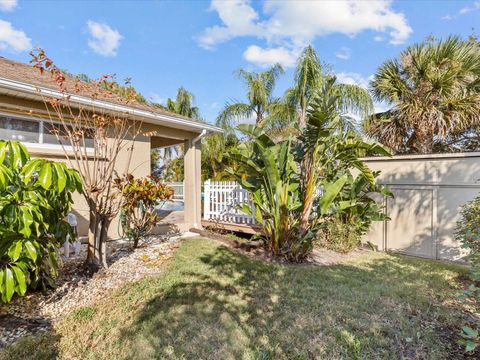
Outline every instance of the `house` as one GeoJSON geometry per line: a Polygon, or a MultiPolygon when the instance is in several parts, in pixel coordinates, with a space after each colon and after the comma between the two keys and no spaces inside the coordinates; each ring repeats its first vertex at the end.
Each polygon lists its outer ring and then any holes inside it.
{"type": "MultiPolygon", "coordinates": [[[[150,175],[150,155],[152,149],[180,144],[184,144],[185,160],[184,221],[179,225],[185,229],[201,226],[201,137],[214,132],[221,132],[220,128],[203,122],[168,112],[162,109],[139,103],[125,105],[120,97],[106,92],[93,98],[86,93],[71,94],[70,101],[72,106],[90,104],[104,111],[128,114],[128,118],[141,123],[141,135],[135,141],[130,171],[134,176],[141,177],[150,175]]],[[[42,73],[31,66],[0,57],[0,139],[22,141],[28,149],[32,157],[48,158],[57,161],[66,161],[65,153],[58,142],[57,137],[49,132],[50,119],[42,96],[55,97],[64,96],[49,73],[42,73]]],[[[88,208],[83,196],[76,194],[74,200],[74,211],[79,219],[79,235],[85,235],[88,230],[88,208]]],[[[113,238],[118,236],[118,227],[115,222],[110,227],[109,236],[113,238]]],[[[126,150],[119,154],[119,166],[127,160],[126,150]]],[[[71,85],[77,82],[76,78],[67,75],[65,81],[71,85]]],[[[118,169],[119,174],[125,171],[123,167],[118,169]]]]}

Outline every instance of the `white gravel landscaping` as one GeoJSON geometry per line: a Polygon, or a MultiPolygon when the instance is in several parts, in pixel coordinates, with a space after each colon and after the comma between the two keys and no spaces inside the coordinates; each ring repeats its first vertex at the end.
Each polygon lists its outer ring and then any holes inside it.
{"type": "Polygon", "coordinates": [[[161,272],[163,263],[170,258],[178,245],[178,238],[155,236],[151,236],[142,241],[139,248],[132,250],[129,245],[112,242],[112,252],[109,259],[110,267],[96,273],[92,276],[86,273],[83,266],[86,255],[86,244],[78,257],[71,257],[65,260],[59,276],[56,281],[57,287],[44,293],[38,292],[33,292],[22,298],[18,297],[9,304],[0,306],[0,349],[14,342],[17,338],[27,335],[35,335],[50,329],[53,323],[77,308],[91,304],[97,300],[103,298],[106,294],[128,282],[137,281],[147,276],[151,276],[161,272]]]}

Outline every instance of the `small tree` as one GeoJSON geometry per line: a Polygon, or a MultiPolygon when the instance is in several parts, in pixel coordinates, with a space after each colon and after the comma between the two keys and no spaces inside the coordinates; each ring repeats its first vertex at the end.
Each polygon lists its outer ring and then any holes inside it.
{"type": "Polygon", "coordinates": [[[160,202],[170,200],[174,193],[172,188],[161,182],[160,179],[153,177],[135,179],[130,173],[122,179],[116,179],[115,185],[123,195],[121,221],[123,230],[126,237],[133,242],[133,247],[136,248],[141,237],[147,235],[150,231],[161,219],[155,212],[155,206],[160,202]]]}
{"type": "Polygon", "coordinates": [[[87,264],[95,270],[99,267],[107,267],[106,250],[107,233],[112,220],[118,214],[121,202],[121,196],[113,185],[113,181],[117,176],[117,171],[128,173],[135,141],[140,131],[141,123],[130,118],[128,113],[107,111],[95,106],[95,102],[100,99],[128,105],[135,101],[136,94],[133,90],[126,93],[124,97],[105,90],[104,83],[112,81],[110,76],[104,76],[97,80],[86,82],[66,76],[45,54],[43,50],[39,49],[31,54],[33,67],[38,69],[41,73],[48,72],[57,85],[61,96],[55,97],[46,96],[40,91],[51,121],[50,132],[56,136],[70,165],[78,170],[83,184],[83,193],[89,208],[89,223],[87,264]],[[128,153],[123,169],[119,169],[119,155],[122,151],[128,153]],[[89,98],[90,102],[75,102],[72,95],[78,95],[89,98]]]}

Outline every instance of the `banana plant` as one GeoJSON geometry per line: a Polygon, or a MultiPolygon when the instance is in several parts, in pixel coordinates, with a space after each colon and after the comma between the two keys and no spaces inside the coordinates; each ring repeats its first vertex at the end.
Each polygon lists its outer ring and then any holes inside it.
{"type": "MultiPolygon", "coordinates": [[[[263,233],[272,255],[284,257],[291,261],[299,262],[305,259],[312,250],[314,241],[323,221],[337,211],[355,207],[359,208],[360,199],[343,196],[353,184],[360,186],[363,182],[356,183],[351,173],[355,169],[371,189],[375,189],[375,175],[358,156],[362,154],[371,153],[389,154],[386,150],[378,144],[365,142],[350,134],[341,130],[342,118],[338,111],[339,94],[329,88],[334,85],[334,80],[326,81],[307,110],[305,126],[298,129],[300,136],[296,139],[288,138],[276,143],[261,127],[250,125],[241,125],[237,128],[245,134],[250,141],[241,144],[231,151],[230,158],[242,164],[248,175],[244,177],[230,169],[230,173],[237,178],[244,188],[251,191],[257,222],[263,226],[263,233]]],[[[247,205],[241,209],[249,215],[253,212],[247,205]]],[[[364,201],[373,210],[373,203],[364,201]]]]}
{"type": "MultiPolygon", "coordinates": [[[[284,257],[293,261],[302,261],[312,249],[312,245],[315,235],[313,227],[309,233],[301,233],[299,226],[306,205],[302,201],[305,197],[301,190],[301,179],[303,175],[298,168],[293,149],[293,139],[288,139],[276,144],[261,128],[250,125],[240,125],[238,129],[248,136],[253,141],[240,144],[229,154],[233,159],[243,165],[248,175],[246,178],[238,175],[231,168],[230,173],[237,178],[243,187],[251,192],[255,208],[255,212],[247,205],[242,206],[241,210],[250,215],[254,215],[258,223],[263,226],[263,232],[267,245],[272,255],[284,257]]],[[[347,179],[345,177],[330,183],[325,183],[323,195],[320,200],[318,217],[323,216],[328,210],[345,183],[347,179]]],[[[311,225],[317,221],[311,221],[311,225]]]]}
{"type": "Polygon", "coordinates": [[[295,213],[301,206],[298,190],[299,184],[296,164],[291,149],[291,139],[275,145],[272,139],[259,128],[252,125],[240,125],[238,129],[251,138],[251,142],[239,144],[229,155],[232,159],[242,164],[248,176],[244,177],[240,176],[231,169],[229,171],[232,175],[237,177],[243,187],[251,192],[252,199],[255,205],[255,214],[252,213],[252,209],[245,205],[240,209],[250,215],[254,215],[258,223],[263,226],[263,233],[267,241],[267,245],[273,255],[280,256],[288,251],[288,246],[293,240],[293,232],[296,226],[297,220],[295,213]]]}
{"type": "Polygon", "coordinates": [[[0,296],[2,302],[9,302],[15,293],[23,296],[26,292],[28,287],[35,287],[51,285],[57,273],[59,259],[57,250],[65,240],[68,233],[74,238],[70,225],[64,220],[70,210],[72,202],[72,192],[82,190],[81,182],[77,171],[67,168],[65,164],[42,159],[31,159],[27,150],[21,143],[14,141],[0,141],[0,296]]]}

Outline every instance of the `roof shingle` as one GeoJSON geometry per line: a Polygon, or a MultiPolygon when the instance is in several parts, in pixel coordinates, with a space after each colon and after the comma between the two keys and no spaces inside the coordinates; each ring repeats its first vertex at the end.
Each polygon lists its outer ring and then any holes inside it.
{"type": "MultiPolygon", "coordinates": [[[[33,68],[33,66],[8,59],[0,56],[0,78],[4,78],[36,86],[58,91],[59,87],[49,72],[45,72],[41,73],[38,69],[33,68]]],[[[206,123],[197,119],[194,119],[170,112],[152,105],[135,102],[130,102],[125,104],[125,100],[118,95],[112,93],[106,90],[98,91],[94,86],[82,81],[82,90],[76,94],[87,97],[91,97],[97,91],[97,99],[115,104],[126,105],[131,108],[149,111],[153,113],[159,114],[201,123],[206,123]]],[[[68,89],[75,89],[75,85],[79,80],[75,77],[65,73],[65,86],[68,93],[74,93],[68,89]]]]}

